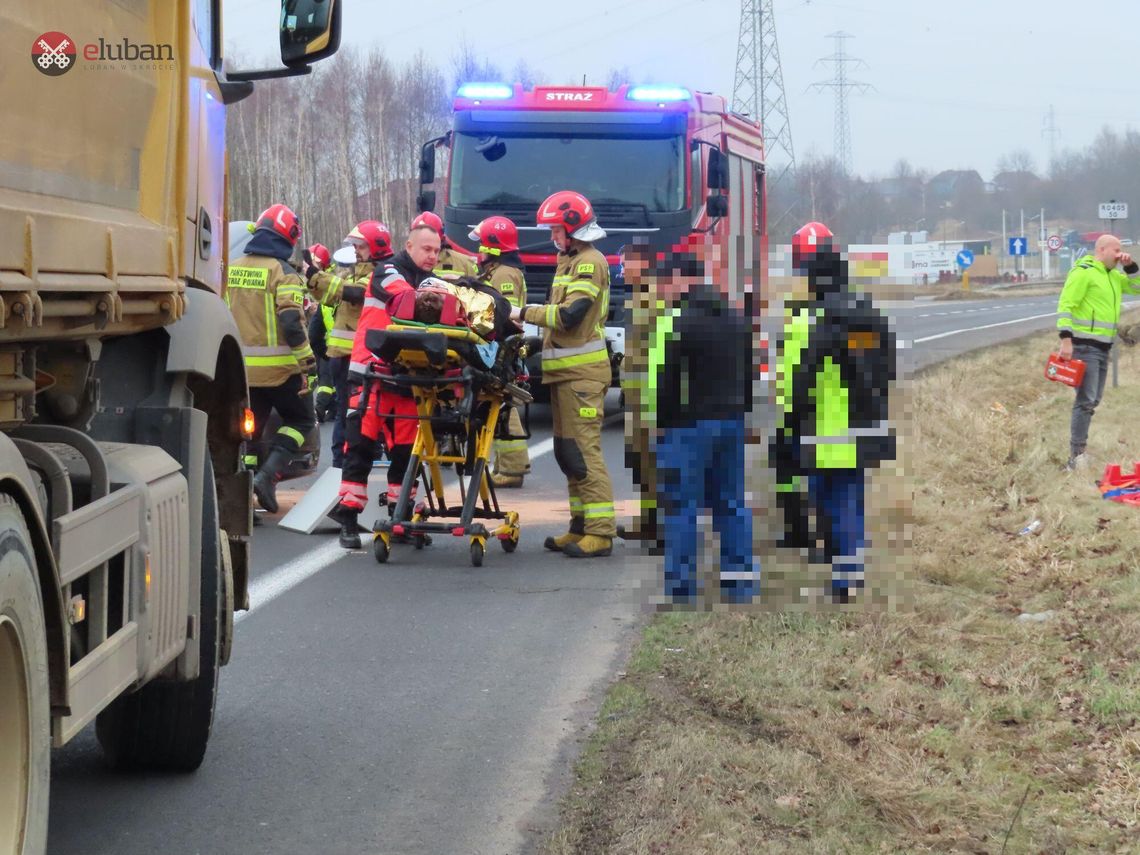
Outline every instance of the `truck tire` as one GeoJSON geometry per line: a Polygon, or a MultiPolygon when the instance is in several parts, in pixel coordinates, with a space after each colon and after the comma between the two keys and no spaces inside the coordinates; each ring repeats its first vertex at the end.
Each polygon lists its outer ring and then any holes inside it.
{"type": "Polygon", "coordinates": [[[146,769],[190,772],[201,766],[210,735],[216,702],[223,594],[220,579],[222,571],[217,503],[212,464],[207,454],[203,484],[200,650],[200,672],[197,678],[188,682],[154,681],[133,692],[122,695],[96,718],[96,734],[108,766],[118,770],[146,769]]]}
{"type": "Polygon", "coordinates": [[[45,621],[36,573],[33,547],[20,509],[11,497],[0,494],[0,852],[36,855],[45,852],[48,822],[50,766],[50,703],[45,621]]]}

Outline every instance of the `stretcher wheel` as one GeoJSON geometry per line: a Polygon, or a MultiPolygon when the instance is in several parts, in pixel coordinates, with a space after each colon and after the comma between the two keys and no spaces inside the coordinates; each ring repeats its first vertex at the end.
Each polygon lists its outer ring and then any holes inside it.
{"type": "Polygon", "coordinates": [[[413,545],[415,550],[422,550],[425,545],[425,538],[423,534],[413,534],[413,545]]]}
{"type": "Polygon", "coordinates": [[[500,539],[500,543],[503,550],[507,553],[513,553],[517,549],[519,538],[519,532],[516,530],[511,533],[510,538],[500,539]]]}
{"type": "Polygon", "coordinates": [[[374,556],[377,562],[382,564],[387,563],[390,555],[390,549],[388,545],[382,537],[376,537],[373,544],[373,548],[374,556]]]}
{"type": "Polygon", "coordinates": [[[478,567],[482,566],[485,553],[485,549],[484,544],[477,540],[471,542],[470,551],[470,556],[471,562],[474,567],[478,567]]]}

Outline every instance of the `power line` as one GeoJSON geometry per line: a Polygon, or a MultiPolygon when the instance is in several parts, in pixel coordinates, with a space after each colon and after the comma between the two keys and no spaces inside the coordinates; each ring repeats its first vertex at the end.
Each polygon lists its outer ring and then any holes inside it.
{"type": "Polygon", "coordinates": [[[1050,165],[1056,160],[1056,141],[1061,135],[1059,128],[1057,128],[1055,120],[1055,113],[1053,105],[1050,105],[1049,110],[1044,119],[1043,123],[1042,136],[1047,138],[1049,143],[1050,165]]]}
{"type": "Polygon", "coordinates": [[[848,33],[840,31],[826,36],[835,40],[835,51],[831,56],[822,58],[815,65],[830,63],[834,66],[834,76],[832,80],[819,82],[811,85],[817,91],[831,89],[835,95],[835,156],[844,172],[849,175],[852,170],[852,151],[850,119],[848,108],[848,91],[854,91],[862,94],[873,89],[872,85],[848,79],[848,65],[865,68],[866,64],[860,59],[848,56],[845,49],[845,41],[854,37],[848,33]]]}
{"type": "Polygon", "coordinates": [[[760,121],[763,128],[766,158],[768,165],[767,182],[770,190],[785,180],[795,181],[795,159],[773,11],[773,0],[742,0],[737,60],[733,96],[733,108],[736,112],[745,113],[760,121]]]}

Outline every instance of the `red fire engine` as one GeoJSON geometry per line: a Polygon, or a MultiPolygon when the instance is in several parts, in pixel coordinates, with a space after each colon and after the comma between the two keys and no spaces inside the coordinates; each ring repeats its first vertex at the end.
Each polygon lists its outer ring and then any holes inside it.
{"type": "Polygon", "coordinates": [[[707,232],[722,249],[729,266],[724,275],[741,290],[753,281],[767,255],[763,141],[760,125],[728,110],[724,97],[673,86],[568,87],[540,85],[531,90],[502,83],[467,83],[460,87],[454,101],[452,130],[422,146],[419,209],[432,211],[440,201],[446,234],[456,246],[475,251],[467,233],[482,219],[495,214],[508,216],[519,226],[521,255],[527,267],[528,303],[540,302],[547,296],[556,256],[547,231],[534,226],[538,204],[552,192],[573,189],[589,198],[607,235],[598,245],[611,264],[611,300],[606,334],[612,350],[615,386],[624,345],[626,289],[620,273],[620,248],[640,235],[661,252],[695,233],[707,232]],[[448,150],[446,174],[442,176],[442,200],[435,189],[437,147],[448,150]]]}

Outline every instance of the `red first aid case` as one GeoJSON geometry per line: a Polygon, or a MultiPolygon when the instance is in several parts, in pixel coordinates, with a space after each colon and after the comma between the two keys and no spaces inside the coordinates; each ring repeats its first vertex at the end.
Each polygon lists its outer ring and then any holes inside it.
{"type": "Polygon", "coordinates": [[[1045,377],[1049,380],[1062,383],[1071,387],[1080,387],[1086,368],[1084,361],[1075,359],[1063,360],[1058,354],[1054,353],[1049,356],[1045,369],[1045,377]]]}

